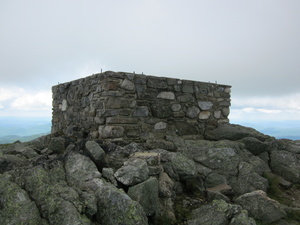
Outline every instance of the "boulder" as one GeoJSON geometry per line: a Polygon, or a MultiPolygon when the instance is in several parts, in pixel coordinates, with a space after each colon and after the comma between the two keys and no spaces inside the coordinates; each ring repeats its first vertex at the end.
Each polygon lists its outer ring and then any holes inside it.
{"type": "Polygon", "coordinates": [[[32,149],[31,147],[27,146],[23,143],[15,143],[11,145],[10,145],[6,148],[3,151],[4,154],[13,155],[19,155],[24,156],[29,159],[33,158],[38,156],[37,152],[32,149]]]}
{"type": "Polygon", "coordinates": [[[68,225],[66,224],[86,225],[90,224],[86,216],[81,215],[82,205],[79,200],[79,196],[76,191],[69,187],[67,185],[64,181],[58,185],[58,184],[52,176],[53,172],[49,172],[45,170],[42,166],[38,166],[31,168],[24,173],[25,185],[25,189],[30,196],[30,198],[34,200],[39,209],[41,216],[49,221],[49,224],[61,224],[68,225]]]}
{"type": "Polygon", "coordinates": [[[50,140],[51,140],[51,135],[46,135],[35,139],[28,142],[27,141],[28,146],[29,146],[35,150],[35,151],[40,153],[43,149],[47,148],[50,140]]]}
{"type": "Polygon", "coordinates": [[[188,158],[181,153],[177,153],[173,154],[173,157],[171,161],[171,165],[174,172],[176,174],[180,177],[178,178],[182,180],[187,180],[191,178],[195,177],[196,173],[196,169],[194,161],[188,158]]]}
{"type": "Polygon", "coordinates": [[[255,220],[251,217],[249,217],[248,212],[246,210],[242,210],[242,211],[233,217],[230,222],[229,225],[255,225],[257,224],[255,220]]]}
{"type": "Polygon", "coordinates": [[[102,170],[102,174],[103,178],[104,178],[109,182],[113,184],[115,186],[117,186],[117,182],[114,176],[114,172],[112,168],[103,168],[102,170]]]}
{"type": "Polygon", "coordinates": [[[159,196],[162,197],[169,198],[173,197],[174,193],[174,182],[165,172],[161,172],[159,176],[158,182],[159,188],[159,196]]]}
{"type": "Polygon", "coordinates": [[[267,191],[269,186],[268,184],[268,180],[265,178],[256,173],[253,168],[252,165],[246,162],[242,162],[239,164],[238,171],[238,175],[237,177],[233,177],[229,179],[229,183],[232,187],[236,195],[240,195],[257,190],[261,190],[265,192],[267,191]]]}
{"type": "Polygon", "coordinates": [[[134,186],[130,187],[127,194],[130,197],[134,200],[138,202],[143,208],[147,216],[151,216],[151,215],[155,214],[156,211],[158,207],[158,201],[159,203],[158,194],[158,182],[156,178],[152,177],[147,180],[141,183],[134,186]]]}
{"type": "Polygon", "coordinates": [[[148,179],[149,177],[149,168],[148,168],[146,160],[141,159],[137,158],[132,158],[125,162],[123,166],[119,169],[118,169],[114,175],[117,180],[123,184],[127,186],[132,186],[142,182],[148,179]]]}
{"type": "Polygon", "coordinates": [[[138,144],[134,142],[131,143],[125,146],[118,146],[111,144],[107,146],[106,147],[107,154],[106,155],[106,161],[109,167],[110,167],[116,170],[123,166],[124,162],[127,161],[130,156],[131,155],[137,152],[145,151],[144,150],[144,148],[138,144]]]}
{"type": "Polygon", "coordinates": [[[266,193],[260,190],[256,191],[253,191],[253,192],[242,195],[235,200],[236,203],[240,205],[249,212],[251,216],[258,220],[259,220],[264,224],[269,224],[279,220],[285,216],[286,215],[285,211],[281,208],[280,204],[276,201],[267,197],[266,193]]]}
{"type": "Polygon", "coordinates": [[[191,140],[187,141],[187,150],[185,154],[194,159],[199,174],[203,174],[205,177],[205,185],[207,189],[221,184],[229,184],[232,188],[236,195],[242,194],[256,190],[262,190],[266,191],[268,187],[268,181],[262,177],[263,173],[271,170],[263,160],[258,157],[253,155],[248,150],[244,149],[245,145],[241,143],[226,140],[211,142],[213,141],[199,140],[191,140]]]}
{"type": "Polygon", "coordinates": [[[95,192],[87,192],[83,191],[85,192],[81,192],[80,198],[81,202],[83,202],[85,207],[84,208],[84,212],[88,217],[89,218],[93,218],[96,214],[98,210],[97,207],[98,207],[97,204],[98,200],[94,193],[95,192]]]}
{"type": "Polygon", "coordinates": [[[65,164],[66,178],[67,181],[70,186],[79,187],[80,189],[84,189],[85,183],[95,178],[100,178],[101,174],[98,170],[96,166],[91,160],[91,159],[85,156],[78,153],[72,153],[67,156],[65,164]]]}
{"type": "Polygon", "coordinates": [[[219,148],[209,148],[204,151],[198,153],[200,154],[193,159],[196,161],[220,174],[227,175],[235,176],[239,173],[237,169],[240,162],[242,160],[240,156],[237,154],[235,149],[228,147],[221,147],[219,148]]]}
{"type": "Polygon", "coordinates": [[[264,152],[268,151],[269,146],[268,144],[261,141],[254,137],[246,137],[242,139],[241,138],[241,142],[245,144],[246,149],[252,153],[252,154],[257,155],[258,155],[264,152]]]}
{"type": "Polygon", "coordinates": [[[5,172],[8,171],[12,170],[17,167],[20,166],[24,166],[29,163],[24,159],[24,158],[17,155],[10,155],[6,154],[2,156],[0,156],[0,174],[5,172]]]}
{"type": "Polygon", "coordinates": [[[93,141],[87,141],[85,144],[86,149],[87,153],[89,156],[94,162],[97,166],[99,168],[103,167],[104,166],[105,158],[105,152],[97,142],[93,141]]]}
{"type": "Polygon", "coordinates": [[[227,180],[225,176],[217,173],[212,172],[214,173],[207,174],[209,175],[207,177],[206,175],[205,182],[205,187],[208,188],[214,187],[221,184],[226,184],[227,182],[227,180]]]}
{"type": "Polygon", "coordinates": [[[281,176],[285,179],[293,183],[300,183],[300,154],[297,154],[292,152],[281,150],[276,150],[271,152],[270,157],[270,166],[273,172],[281,176]]]}
{"type": "Polygon", "coordinates": [[[222,140],[226,139],[235,141],[246,137],[253,137],[263,142],[264,141],[270,138],[270,137],[259,132],[252,128],[231,124],[222,124],[217,127],[217,128],[205,131],[205,139],[208,140],[222,140]]]}
{"type": "Polygon", "coordinates": [[[31,200],[27,192],[18,185],[16,183],[12,182],[6,177],[4,175],[0,175],[0,224],[26,224],[39,225],[43,223],[39,213],[39,211],[34,201],[31,200]]]}
{"type": "Polygon", "coordinates": [[[122,224],[123,225],[147,225],[148,223],[147,218],[143,209],[137,202],[132,200],[122,189],[118,189],[111,185],[103,182],[99,182],[99,185],[97,189],[96,194],[98,200],[98,204],[97,219],[101,224],[110,225],[122,224]]]}
{"type": "Polygon", "coordinates": [[[191,214],[191,219],[187,221],[187,225],[199,225],[197,224],[206,225],[210,225],[212,224],[217,225],[232,224],[238,225],[236,224],[243,225],[256,225],[254,218],[248,217],[247,211],[243,210],[241,206],[227,203],[223,200],[215,200],[210,203],[202,206],[199,208],[194,210],[191,214]]]}
{"type": "Polygon", "coordinates": [[[65,147],[65,139],[62,137],[52,137],[49,144],[48,149],[57,154],[63,153],[65,149],[66,145],[65,147]]]}

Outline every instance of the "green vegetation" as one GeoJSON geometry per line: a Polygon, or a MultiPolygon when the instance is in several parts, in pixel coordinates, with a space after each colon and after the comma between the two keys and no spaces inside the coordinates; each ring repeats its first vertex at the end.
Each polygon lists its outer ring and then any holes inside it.
{"type": "Polygon", "coordinates": [[[177,195],[174,202],[175,216],[176,214],[177,221],[180,221],[179,225],[180,224],[185,224],[185,223],[189,218],[190,220],[191,213],[193,210],[198,208],[206,202],[204,194],[201,190],[202,184],[199,179],[195,178],[186,181],[182,187],[183,189],[183,193],[177,195]]]}
{"type": "Polygon", "coordinates": [[[287,200],[284,196],[284,193],[281,187],[280,186],[279,177],[273,174],[269,173],[264,173],[264,177],[269,181],[269,185],[268,196],[269,197],[283,204],[284,204],[288,205],[289,203],[288,198],[287,200]]]}
{"type": "MultiPolygon", "coordinates": [[[[287,194],[285,189],[280,186],[280,182],[279,177],[271,173],[264,173],[264,177],[269,181],[269,185],[268,196],[269,197],[277,201],[282,204],[289,206],[290,206],[291,200],[291,196],[288,195],[290,194],[287,194]]],[[[300,210],[286,209],[288,210],[285,210],[287,214],[285,218],[288,222],[295,222],[300,221],[300,210]]],[[[300,186],[299,185],[295,185],[290,189],[299,190],[300,190],[300,186]]],[[[290,191],[293,192],[293,190],[290,191]]]]}

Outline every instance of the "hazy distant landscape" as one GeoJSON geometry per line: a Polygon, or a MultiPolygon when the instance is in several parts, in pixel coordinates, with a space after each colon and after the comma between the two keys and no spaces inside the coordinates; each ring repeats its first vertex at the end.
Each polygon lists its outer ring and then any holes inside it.
{"type": "Polygon", "coordinates": [[[249,127],[251,127],[263,133],[268,135],[273,136],[278,139],[286,138],[287,139],[296,140],[300,140],[300,121],[296,120],[276,121],[251,121],[247,122],[243,121],[232,121],[231,119],[231,123],[237,124],[249,127]]]}
{"type": "MultiPolygon", "coordinates": [[[[12,143],[18,140],[24,142],[31,140],[43,135],[50,133],[51,129],[51,118],[41,117],[25,117],[21,118],[11,117],[0,117],[0,144],[12,143]]],[[[273,136],[278,139],[283,138],[294,140],[300,140],[300,121],[295,120],[285,121],[251,121],[247,122],[243,121],[235,121],[231,120],[231,123],[251,127],[263,133],[268,135],[273,136]]]]}
{"type": "Polygon", "coordinates": [[[51,120],[50,118],[38,117],[26,117],[22,118],[16,117],[0,117],[0,144],[9,143],[10,143],[14,142],[18,140],[22,142],[25,142],[36,138],[43,135],[50,133],[51,129],[51,120]]]}

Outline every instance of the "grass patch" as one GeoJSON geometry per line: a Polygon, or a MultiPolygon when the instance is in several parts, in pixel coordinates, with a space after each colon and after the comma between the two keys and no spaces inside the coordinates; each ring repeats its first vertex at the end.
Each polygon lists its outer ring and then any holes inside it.
{"type": "Polygon", "coordinates": [[[188,180],[184,182],[183,189],[183,193],[177,195],[174,202],[174,209],[178,224],[180,225],[182,224],[186,224],[185,222],[190,219],[191,219],[191,214],[194,209],[198,208],[203,205],[206,201],[204,194],[201,190],[203,185],[200,178],[194,178],[188,180]]]}
{"type": "Polygon", "coordinates": [[[185,207],[187,206],[183,203],[185,199],[185,196],[181,196],[183,195],[179,196],[176,196],[174,207],[175,213],[177,220],[178,223],[179,221],[179,224],[183,224],[188,220],[190,215],[193,208],[191,207],[185,207]]]}
{"type": "Polygon", "coordinates": [[[293,222],[299,222],[300,220],[300,211],[288,211],[286,217],[286,219],[287,221],[292,223],[293,222]]]}
{"type": "Polygon", "coordinates": [[[274,174],[266,172],[263,176],[269,181],[269,188],[267,193],[268,197],[269,197],[277,201],[282,204],[289,205],[289,201],[284,194],[284,192],[280,186],[280,184],[279,177],[274,174]]]}
{"type": "MultiPolygon", "coordinates": [[[[290,190],[286,190],[280,186],[280,177],[274,174],[270,173],[265,173],[264,176],[269,182],[269,187],[267,195],[271,198],[277,201],[282,204],[289,206],[291,206],[291,196],[289,196],[288,192],[292,193],[297,190],[300,189],[300,185],[297,184],[293,186],[290,190]]],[[[300,220],[300,210],[294,209],[292,208],[293,207],[285,209],[285,210],[287,214],[284,219],[289,222],[291,223],[295,223],[296,221],[296,225],[300,220]]]]}

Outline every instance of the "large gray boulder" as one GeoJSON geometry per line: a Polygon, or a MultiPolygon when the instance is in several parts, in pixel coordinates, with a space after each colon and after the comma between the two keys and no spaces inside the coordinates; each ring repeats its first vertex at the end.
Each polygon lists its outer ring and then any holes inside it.
{"type": "Polygon", "coordinates": [[[146,160],[141,159],[137,158],[132,158],[127,161],[124,164],[120,169],[118,169],[114,175],[117,180],[123,184],[127,186],[132,186],[142,182],[148,179],[149,177],[149,169],[146,160]]]}
{"type": "Polygon", "coordinates": [[[180,153],[175,153],[171,156],[173,156],[171,160],[171,165],[174,172],[176,174],[180,177],[178,178],[182,180],[187,180],[191,178],[195,177],[196,173],[196,167],[194,161],[190,159],[184,155],[180,153]]]}
{"type": "Polygon", "coordinates": [[[285,216],[286,215],[285,211],[281,208],[280,204],[276,201],[267,197],[266,193],[260,190],[256,191],[252,191],[254,192],[244,194],[237,198],[235,202],[240,205],[249,212],[251,216],[258,220],[259,220],[264,224],[269,224],[279,220],[285,216]]]}
{"type": "Polygon", "coordinates": [[[273,172],[281,176],[285,179],[293,183],[300,183],[300,154],[295,153],[288,151],[280,150],[276,150],[271,152],[270,159],[270,166],[273,172]]]}
{"type": "Polygon", "coordinates": [[[265,192],[267,191],[269,186],[268,181],[267,179],[261,176],[257,173],[256,174],[255,170],[252,165],[246,162],[241,162],[239,165],[238,172],[239,172],[237,177],[233,177],[229,178],[229,182],[236,195],[240,195],[257,190],[261,190],[265,192]]]}
{"type": "Polygon", "coordinates": [[[8,177],[3,176],[5,175],[0,175],[0,224],[26,224],[39,225],[45,223],[40,216],[39,211],[34,201],[31,200],[27,192],[15,183],[10,181],[8,177]]]}
{"type": "Polygon", "coordinates": [[[226,147],[220,147],[218,148],[209,148],[204,150],[206,151],[199,152],[198,156],[194,158],[195,161],[211,169],[220,174],[235,176],[239,173],[237,169],[241,159],[234,148],[226,147]]]}
{"type": "Polygon", "coordinates": [[[242,139],[241,138],[241,142],[245,144],[246,149],[252,153],[252,154],[257,155],[258,155],[269,150],[269,145],[266,143],[254,137],[246,137],[242,139]]]}
{"type": "Polygon", "coordinates": [[[128,192],[128,196],[139,203],[143,208],[147,216],[149,216],[153,215],[157,211],[159,199],[158,198],[158,181],[156,178],[152,177],[147,180],[141,183],[129,188],[128,192]]]}
{"type": "Polygon", "coordinates": [[[49,135],[42,136],[33,140],[30,141],[26,143],[29,146],[39,153],[44,149],[46,149],[47,148],[51,138],[51,137],[50,133],[49,135]]]}
{"type": "Polygon", "coordinates": [[[167,173],[163,172],[162,171],[159,175],[158,182],[159,200],[159,204],[157,209],[156,216],[157,224],[175,224],[176,222],[176,218],[174,210],[174,204],[173,200],[175,197],[175,182],[169,177],[167,173]]]}
{"type": "Polygon", "coordinates": [[[80,189],[84,189],[86,182],[87,182],[95,178],[100,178],[101,174],[98,170],[95,164],[91,160],[91,159],[85,156],[78,153],[72,153],[67,156],[65,163],[66,179],[68,183],[70,186],[79,187],[80,189]]]}
{"type": "Polygon", "coordinates": [[[147,225],[148,221],[145,213],[141,205],[134,201],[127,195],[126,195],[124,191],[104,182],[99,182],[99,185],[97,189],[96,194],[98,200],[98,204],[97,219],[101,224],[108,225],[114,225],[118,224],[127,225],[147,225]]]}
{"type": "Polygon", "coordinates": [[[205,183],[204,183],[206,188],[210,188],[220,185],[225,184],[229,183],[228,182],[225,176],[218,173],[213,172],[209,174],[208,174],[205,179],[205,183]]]}
{"type": "Polygon", "coordinates": [[[22,156],[16,155],[12,155],[7,154],[0,156],[0,174],[6,172],[6,171],[10,171],[14,169],[15,168],[29,164],[27,160],[25,160],[22,156]]]}
{"type": "Polygon", "coordinates": [[[196,140],[186,141],[187,145],[187,150],[185,153],[188,157],[193,159],[196,163],[196,167],[198,168],[198,173],[203,174],[206,188],[210,188],[222,184],[227,184],[232,187],[235,195],[239,195],[256,190],[262,190],[266,191],[268,187],[268,181],[262,176],[265,171],[270,171],[270,169],[264,161],[258,157],[253,155],[245,149],[245,145],[241,143],[227,140],[218,141],[196,140]],[[207,168],[212,170],[208,172],[207,168]]]}
{"type": "Polygon", "coordinates": [[[31,147],[24,145],[26,144],[20,143],[15,143],[11,145],[7,145],[9,146],[3,150],[4,155],[5,154],[12,155],[17,155],[24,156],[29,159],[33,158],[38,156],[37,152],[32,149],[31,147]]]}
{"type": "Polygon", "coordinates": [[[79,199],[79,196],[75,190],[67,186],[66,182],[56,180],[56,178],[52,176],[53,171],[49,171],[45,170],[42,166],[38,166],[31,168],[24,173],[25,185],[25,189],[30,196],[35,202],[40,210],[41,216],[49,221],[49,224],[55,224],[68,225],[66,224],[86,225],[90,224],[90,223],[86,216],[81,213],[83,209],[79,199]]]}
{"type": "Polygon", "coordinates": [[[215,200],[208,204],[204,205],[199,208],[194,210],[191,215],[191,219],[187,221],[187,225],[212,225],[210,224],[217,225],[222,225],[226,224],[235,225],[256,225],[254,218],[248,217],[247,211],[243,210],[241,206],[227,203],[222,200],[215,200]]]}

